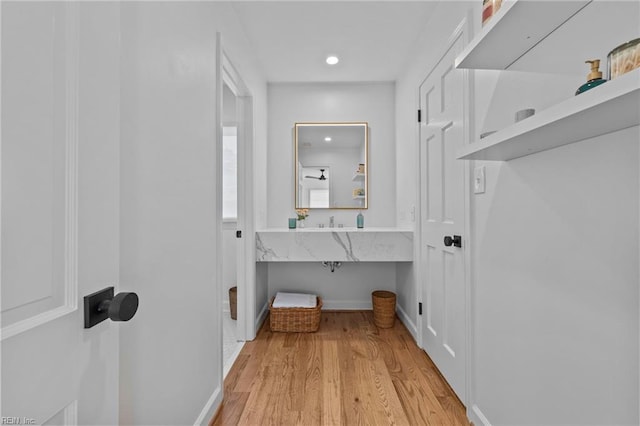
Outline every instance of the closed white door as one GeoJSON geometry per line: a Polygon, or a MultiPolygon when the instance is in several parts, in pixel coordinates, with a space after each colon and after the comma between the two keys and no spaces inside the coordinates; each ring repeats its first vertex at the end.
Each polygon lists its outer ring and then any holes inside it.
{"type": "Polygon", "coordinates": [[[65,2],[2,2],[2,29],[1,264],[1,317],[2,387],[1,413],[4,424],[118,424],[118,325],[107,321],[85,331],[82,297],[108,286],[118,286],[118,182],[119,98],[118,5],[106,3],[82,5],[65,2]]]}
{"type": "Polygon", "coordinates": [[[464,144],[464,71],[454,69],[454,59],[463,47],[462,32],[459,32],[437,64],[419,88],[422,117],[420,127],[421,222],[422,258],[422,298],[424,311],[422,317],[422,343],[425,350],[435,363],[460,399],[464,402],[466,382],[466,353],[464,255],[464,162],[456,159],[456,150],[464,144]]]}

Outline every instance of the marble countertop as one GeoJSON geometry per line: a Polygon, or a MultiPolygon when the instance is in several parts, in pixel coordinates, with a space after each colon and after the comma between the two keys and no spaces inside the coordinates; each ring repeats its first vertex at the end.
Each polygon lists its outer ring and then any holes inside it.
{"type": "Polygon", "coordinates": [[[267,228],[258,230],[255,232],[264,233],[271,233],[294,232],[364,232],[362,233],[371,232],[390,232],[413,233],[412,229],[389,227],[367,227],[363,228],[349,227],[336,227],[332,228],[326,227],[322,228],[316,227],[311,227],[288,229],[290,228],[267,228]]]}
{"type": "Polygon", "coordinates": [[[298,228],[294,229],[282,228],[270,228],[256,232],[256,261],[261,262],[299,262],[322,261],[363,262],[400,262],[413,261],[413,230],[393,228],[298,228]]]}

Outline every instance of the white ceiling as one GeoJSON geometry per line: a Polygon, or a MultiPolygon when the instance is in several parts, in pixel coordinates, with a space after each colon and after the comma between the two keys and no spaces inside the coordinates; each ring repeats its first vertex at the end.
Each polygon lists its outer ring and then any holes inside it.
{"type": "Polygon", "coordinates": [[[437,1],[416,1],[240,1],[233,4],[256,55],[269,82],[312,82],[393,81],[397,79],[413,48],[413,44],[427,24],[437,1]],[[325,63],[327,55],[337,55],[341,61],[336,65],[330,66],[325,63]]]}

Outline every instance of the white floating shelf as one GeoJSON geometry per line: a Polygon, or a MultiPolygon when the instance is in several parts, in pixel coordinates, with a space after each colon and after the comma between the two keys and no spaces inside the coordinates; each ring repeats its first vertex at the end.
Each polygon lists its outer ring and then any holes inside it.
{"type": "Polygon", "coordinates": [[[355,173],[353,177],[352,176],[352,181],[364,181],[365,177],[365,174],[363,173],[355,173]]]}
{"type": "Polygon", "coordinates": [[[356,200],[364,200],[365,198],[365,196],[363,195],[359,195],[361,196],[354,196],[353,199],[356,200]]]}
{"type": "Polygon", "coordinates": [[[510,160],[612,132],[640,124],[640,68],[544,110],[533,116],[499,131],[458,151],[458,159],[473,160],[490,160],[501,161],[510,160]]]}
{"type": "Polygon", "coordinates": [[[592,0],[551,1],[537,1],[515,0],[504,2],[499,10],[489,21],[456,59],[455,64],[456,68],[475,69],[487,69],[502,70],[506,69],[584,7],[592,0]]]}

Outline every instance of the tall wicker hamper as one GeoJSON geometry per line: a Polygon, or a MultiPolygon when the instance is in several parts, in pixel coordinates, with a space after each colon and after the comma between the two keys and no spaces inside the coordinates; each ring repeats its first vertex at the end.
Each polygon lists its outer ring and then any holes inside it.
{"type": "Polygon", "coordinates": [[[273,308],[274,297],[272,297],[269,304],[270,314],[270,327],[272,331],[285,332],[314,332],[318,330],[320,324],[322,303],[322,299],[317,297],[316,307],[310,308],[273,308]]]}
{"type": "Polygon", "coordinates": [[[237,320],[237,286],[236,286],[229,288],[229,295],[230,311],[230,315],[233,320],[237,320]]]}

